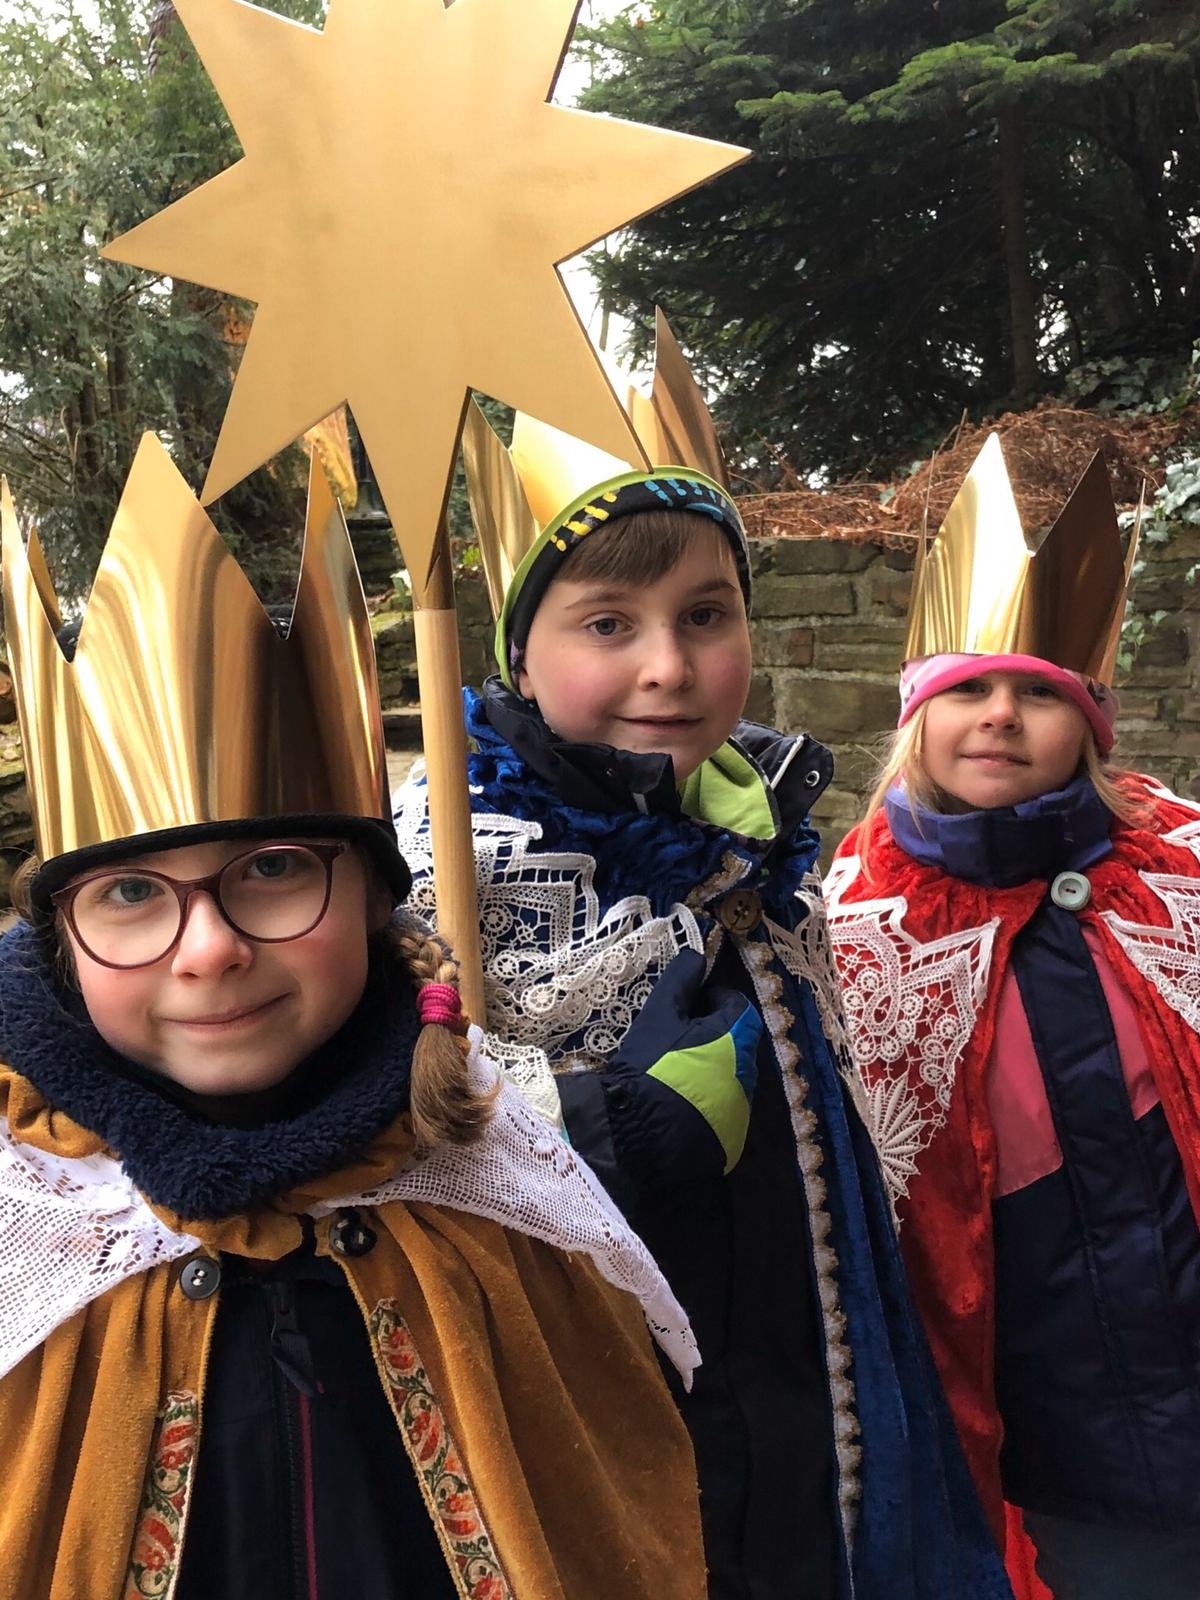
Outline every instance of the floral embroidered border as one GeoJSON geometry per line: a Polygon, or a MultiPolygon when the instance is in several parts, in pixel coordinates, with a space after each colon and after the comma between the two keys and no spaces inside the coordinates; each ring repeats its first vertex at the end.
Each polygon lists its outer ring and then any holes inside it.
{"type": "Polygon", "coordinates": [[[169,1394],[159,1413],[122,1600],[169,1600],[177,1582],[182,1539],[198,1441],[199,1408],[196,1396],[188,1391],[169,1394]]]}
{"type": "Polygon", "coordinates": [[[401,1428],[402,1436],[444,1548],[448,1553],[459,1592],[468,1600],[514,1600],[474,1492],[408,1328],[394,1300],[379,1301],[370,1318],[370,1330],[401,1428]]]}

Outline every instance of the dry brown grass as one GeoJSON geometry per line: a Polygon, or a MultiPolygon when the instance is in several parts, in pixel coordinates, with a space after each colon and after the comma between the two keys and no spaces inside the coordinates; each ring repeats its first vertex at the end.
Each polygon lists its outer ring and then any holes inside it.
{"type": "Polygon", "coordinates": [[[1119,506],[1135,505],[1144,479],[1148,496],[1162,484],[1166,451],[1180,439],[1200,433],[1200,404],[1190,406],[1180,417],[1130,415],[1108,416],[1045,402],[1030,412],[1009,413],[979,426],[963,422],[949,435],[940,450],[913,475],[898,481],[886,505],[879,498],[888,485],[861,481],[817,491],[800,485],[770,493],[743,497],[740,503],[750,536],[840,539],[907,546],[920,534],[927,512],[930,531],[937,528],[989,431],[1000,433],[1014,491],[1028,531],[1050,524],[1097,450],[1103,451],[1119,506]]]}

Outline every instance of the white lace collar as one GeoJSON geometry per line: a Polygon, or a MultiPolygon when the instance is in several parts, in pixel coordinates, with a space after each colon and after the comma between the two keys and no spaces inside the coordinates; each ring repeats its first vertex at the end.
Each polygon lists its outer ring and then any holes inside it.
{"type": "MultiPolygon", "coordinates": [[[[322,1216],[344,1206],[420,1201],[484,1217],[565,1251],[587,1254],[607,1281],[638,1298],[652,1333],[688,1386],[700,1357],[687,1318],[647,1250],[616,1209],[588,1167],[511,1086],[503,1083],[484,1137],[470,1146],[440,1146],[374,1189],[318,1204],[312,1214],[322,1216]]],[[[70,1317],[125,1280],[200,1248],[200,1240],[163,1224],[112,1156],[61,1159],[14,1139],[5,1123],[0,1122],[0,1376],[4,1375],[70,1317]]],[[[498,1070],[482,1055],[480,1030],[471,1028],[470,1072],[476,1085],[484,1089],[495,1081],[498,1070]]]]}

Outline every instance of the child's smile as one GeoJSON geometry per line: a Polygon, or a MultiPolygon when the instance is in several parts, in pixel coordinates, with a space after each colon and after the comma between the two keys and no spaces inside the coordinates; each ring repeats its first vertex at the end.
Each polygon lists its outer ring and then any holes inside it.
{"type": "Polygon", "coordinates": [[[188,1016],[167,1016],[159,1020],[193,1031],[200,1037],[248,1030],[265,1021],[274,1019],[279,1008],[287,998],[285,994],[260,1002],[232,1007],[224,1011],[215,1011],[206,1015],[188,1016]]]}

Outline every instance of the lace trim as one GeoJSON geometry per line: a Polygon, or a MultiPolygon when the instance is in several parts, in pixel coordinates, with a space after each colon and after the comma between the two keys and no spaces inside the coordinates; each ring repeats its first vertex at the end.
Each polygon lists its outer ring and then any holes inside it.
{"type": "Polygon", "coordinates": [[[1186,848],[1200,861],[1200,804],[1182,798],[1165,789],[1153,790],[1159,797],[1170,801],[1191,811],[1197,815],[1197,821],[1182,824],[1164,836],[1164,842],[1186,848]]]}
{"type": "Polygon", "coordinates": [[[375,1306],[368,1323],[401,1435],[449,1566],[457,1593],[465,1600],[513,1600],[513,1595],[459,1452],[409,1330],[395,1301],[386,1299],[375,1306]]]}
{"type": "MultiPolygon", "coordinates": [[[[1171,921],[1167,927],[1133,923],[1108,910],[1101,918],[1134,967],[1153,986],[1162,999],[1194,1031],[1200,1033],[1200,881],[1188,876],[1142,872],[1138,876],[1161,900],[1171,921]]],[[[1200,806],[1152,780],[1146,785],[1151,795],[1183,807],[1195,814],[1198,820],[1185,823],[1163,836],[1163,842],[1189,850],[1200,861],[1200,806]]]]}
{"type": "Polygon", "coordinates": [[[13,1139],[6,1123],[0,1123],[0,1342],[0,1377],[9,1371],[57,1328],[119,1283],[198,1249],[200,1241],[188,1235],[170,1233],[111,1156],[98,1155],[64,1160],[13,1139]]]}
{"type": "MultiPolygon", "coordinates": [[[[1103,912],[1103,919],[1118,944],[1141,975],[1151,983],[1162,999],[1194,1032],[1200,1033],[1200,881],[1190,877],[1142,872],[1138,875],[1163,903],[1171,921],[1167,927],[1129,922],[1112,911],[1103,912]]],[[[1190,824],[1176,833],[1192,832],[1194,837],[1186,840],[1171,836],[1171,842],[1184,843],[1200,857],[1200,824],[1190,824]]]]}
{"type": "MultiPolygon", "coordinates": [[[[687,1317],[644,1244],[630,1228],[586,1163],[531,1109],[520,1092],[504,1081],[485,1135],[470,1146],[441,1145],[386,1182],[354,1198],[320,1203],[312,1214],[321,1216],[348,1204],[383,1205],[393,1201],[430,1203],[485,1217],[564,1251],[588,1254],[605,1280],[638,1299],[651,1332],[688,1387],[701,1358],[687,1317]]],[[[482,1031],[472,1026],[471,1080],[479,1090],[494,1084],[498,1069],[481,1053],[482,1031]]]]}
{"type": "Polygon", "coordinates": [[[772,944],[788,972],[811,988],[825,1035],[848,1081],[855,1082],[852,1051],[822,883],[819,873],[815,868],[807,872],[795,894],[804,909],[804,915],[792,931],[770,921],[767,925],[772,944]]]}
{"type": "MultiPolygon", "coordinates": [[[[418,1201],[485,1217],[564,1251],[587,1253],[606,1280],[638,1299],[654,1336],[688,1385],[700,1358],[687,1318],[649,1254],[587,1167],[511,1086],[504,1085],[484,1136],[471,1146],[441,1146],[375,1189],[315,1205],[312,1215],[323,1215],[345,1206],[418,1201]]],[[[170,1231],[153,1212],[113,1158],[59,1159],[14,1140],[5,1123],[0,1126],[0,1365],[0,1377],[77,1312],[120,1282],[201,1248],[199,1239],[170,1231]]],[[[482,1089],[494,1084],[498,1070],[481,1054],[481,1030],[472,1027],[469,1066],[472,1081],[482,1089]]]]}
{"type": "Polygon", "coordinates": [[[998,917],[983,926],[922,943],[902,927],[909,906],[904,896],[845,903],[842,898],[861,872],[858,856],[835,861],[825,883],[830,938],[841,983],[851,1060],[862,1085],[856,1099],[877,1149],[893,1204],[906,1195],[923,1153],[945,1123],[960,1060],[971,1037],[986,994],[998,917]]]}
{"type": "MultiPolygon", "coordinates": [[[[478,813],[472,817],[488,1016],[487,1053],[537,1108],[553,1122],[559,1117],[554,1072],[600,1069],[619,1046],[666,966],[684,947],[703,952],[703,942],[693,910],[677,904],[668,916],[654,916],[648,898],[627,897],[602,915],[594,884],[595,862],[588,854],[530,851],[541,835],[540,825],[498,814],[478,813]]],[[[406,905],[431,926],[437,926],[425,786],[410,779],[394,796],[399,845],[413,872],[414,887],[406,905]]]]}
{"type": "Polygon", "coordinates": [[[823,1161],[816,1116],[807,1104],[808,1084],[799,1071],[799,1050],[794,1042],[795,1018],[782,1001],[783,981],[771,967],[772,949],[764,942],[739,940],[738,946],[752,982],[774,1046],[791,1115],[799,1168],[804,1184],[819,1302],[824,1328],[826,1363],[834,1421],[834,1444],[837,1463],[839,1508],[848,1551],[852,1550],[861,1490],[859,1471],[861,1460],[860,1431],[855,1409],[855,1387],[850,1375],[852,1359],[846,1339],[846,1320],[841,1308],[836,1254],[829,1241],[832,1226],[827,1204],[827,1187],[819,1172],[823,1161]]]}
{"type": "MultiPolygon", "coordinates": [[[[1146,790],[1151,797],[1164,800],[1187,810],[1200,818],[1200,802],[1177,794],[1158,780],[1148,777],[1142,777],[1146,790]]],[[[1195,824],[1186,824],[1165,837],[1172,842],[1180,842],[1180,836],[1191,833],[1195,824]]]]}

